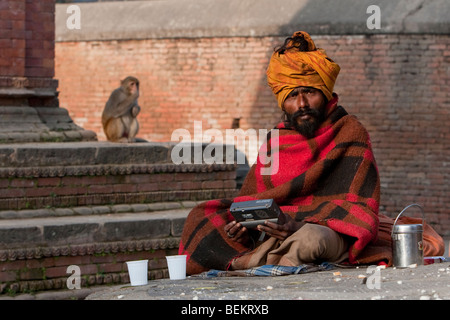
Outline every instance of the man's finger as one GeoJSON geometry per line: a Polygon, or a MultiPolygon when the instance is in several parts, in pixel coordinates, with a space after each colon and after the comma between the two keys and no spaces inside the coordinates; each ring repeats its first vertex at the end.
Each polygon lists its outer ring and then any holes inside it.
{"type": "Polygon", "coordinates": [[[246,228],[245,227],[241,227],[243,228],[239,229],[235,235],[235,237],[239,239],[240,238],[243,236],[246,231],[246,228]]]}
{"type": "Polygon", "coordinates": [[[265,225],[275,230],[280,230],[281,225],[276,223],[272,222],[266,220],[265,223],[265,225]]]}
{"type": "Polygon", "coordinates": [[[230,230],[236,223],[236,221],[233,221],[225,225],[224,229],[226,232],[230,231],[230,230]]]}

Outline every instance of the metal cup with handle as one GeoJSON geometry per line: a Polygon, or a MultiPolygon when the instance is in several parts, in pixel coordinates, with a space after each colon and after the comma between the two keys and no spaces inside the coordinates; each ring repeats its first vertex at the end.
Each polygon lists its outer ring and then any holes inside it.
{"type": "Polygon", "coordinates": [[[425,220],[423,208],[417,204],[411,204],[404,208],[397,217],[394,223],[391,234],[393,245],[393,265],[396,267],[403,268],[415,265],[423,265],[423,224],[425,220]],[[396,225],[397,221],[404,211],[414,206],[420,208],[422,212],[422,224],[404,224],[396,225]]]}

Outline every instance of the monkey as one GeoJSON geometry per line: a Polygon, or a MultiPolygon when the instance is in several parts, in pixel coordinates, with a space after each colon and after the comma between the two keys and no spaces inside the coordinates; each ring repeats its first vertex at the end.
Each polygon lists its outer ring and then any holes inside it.
{"type": "Polygon", "coordinates": [[[136,141],[135,137],[139,130],[139,124],[136,117],[139,113],[141,108],[138,104],[139,90],[139,79],[129,76],[122,80],[121,81],[121,85],[112,92],[106,104],[102,114],[102,123],[103,129],[108,141],[125,143],[136,141]]]}

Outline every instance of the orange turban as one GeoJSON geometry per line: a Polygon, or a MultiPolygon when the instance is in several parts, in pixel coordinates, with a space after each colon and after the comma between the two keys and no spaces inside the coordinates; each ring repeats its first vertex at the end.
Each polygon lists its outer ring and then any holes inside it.
{"type": "Polygon", "coordinates": [[[283,53],[274,52],[271,58],[267,71],[267,77],[268,83],[277,98],[279,107],[282,108],[284,101],[291,91],[297,87],[302,86],[312,87],[320,90],[324,93],[328,100],[331,100],[333,92],[334,85],[340,69],[339,65],[337,64],[328,57],[323,49],[317,48],[308,33],[300,31],[293,34],[293,36],[303,35],[304,39],[308,42],[308,50],[312,51],[302,52],[295,49],[287,50],[283,53]]]}

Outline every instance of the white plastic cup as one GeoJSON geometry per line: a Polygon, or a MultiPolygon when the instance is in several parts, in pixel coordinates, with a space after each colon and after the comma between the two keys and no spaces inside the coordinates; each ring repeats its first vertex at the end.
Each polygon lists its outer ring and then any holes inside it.
{"type": "Polygon", "coordinates": [[[171,280],[181,280],[186,278],[186,265],[187,255],[175,255],[173,256],[166,256],[169,273],[169,276],[171,280]]]}
{"type": "Polygon", "coordinates": [[[131,285],[134,286],[146,285],[148,282],[148,260],[138,260],[136,261],[130,261],[126,262],[128,269],[131,285]]]}

